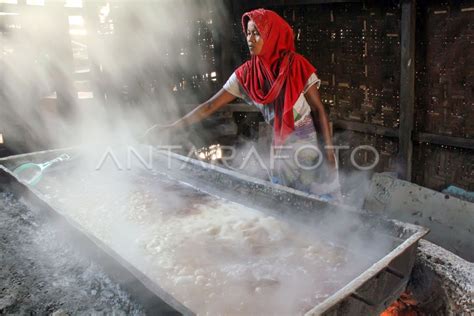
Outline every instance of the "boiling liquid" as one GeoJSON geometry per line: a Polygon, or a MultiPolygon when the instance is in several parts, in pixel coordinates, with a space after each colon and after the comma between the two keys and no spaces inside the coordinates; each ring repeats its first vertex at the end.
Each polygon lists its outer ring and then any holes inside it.
{"type": "Polygon", "coordinates": [[[118,172],[112,176],[103,176],[99,171],[86,175],[48,175],[38,187],[49,201],[130,262],[191,310],[201,315],[212,314],[264,314],[291,315],[304,313],[345,285],[366,268],[348,269],[350,253],[323,240],[314,240],[302,235],[297,227],[267,214],[206,193],[158,174],[143,173],[130,175],[118,172]]]}

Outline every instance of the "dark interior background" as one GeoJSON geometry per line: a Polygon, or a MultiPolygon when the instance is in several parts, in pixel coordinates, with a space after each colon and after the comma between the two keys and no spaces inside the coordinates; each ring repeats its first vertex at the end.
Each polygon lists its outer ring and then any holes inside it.
{"type": "MultiPolygon", "coordinates": [[[[76,98],[87,104],[87,93],[111,107],[139,107],[143,99],[159,99],[165,94],[172,94],[183,106],[180,110],[182,114],[220,89],[234,69],[249,57],[240,25],[240,17],[243,12],[258,7],[273,9],[283,16],[294,28],[297,50],[314,64],[322,81],[321,92],[322,98],[330,113],[337,143],[354,147],[363,144],[373,145],[379,152],[381,160],[375,171],[400,172],[399,153],[400,102],[401,72],[401,51],[402,13],[400,1],[283,1],[250,1],[214,0],[227,6],[228,16],[213,10],[212,1],[203,1],[194,18],[183,21],[182,33],[176,34],[175,41],[163,45],[162,53],[169,57],[170,63],[156,63],[152,58],[137,62],[120,81],[109,81],[107,70],[100,65],[88,63],[86,51],[91,40],[113,48],[117,55],[128,53],[134,37],[120,26],[131,21],[137,24],[137,30],[153,33],[153,29],[140,30],[140,17],[127,14],[125,2],[116,2],[105,21],[99,20],[97,12],[108,2],[104,1],[85,2],[82,7],[65,7],[57,1],[48,1],[34,8],[38,14],[57,21],[54,44],[36,43],[38,57],[58,58],[69,61],[71,73],[65,76],[51,69],[56,83],[49,92],[55,95],[46,97],[10,74],[2,64],[10,62],[7,54],[0,55],[0,80],[18,80],[18,88],[27,91],[38,114],[53,109],[67,118],[74,110],[76,98]],[[76,38],[68,31],[72,26],[67,22],[70,15],[83,15],[86,29],[97,36],[76,38]],[[123,37],[129,37],[132,42],[124,46],[123,37]],[[168,82],[163,82],[163,74],[167,74],[168,82]],[[176,58],[182,60],[177,67],[176,58]]],[[[412,166],[411,181],[439,191],[452,184],[474,192],[474,0],[438,1],[417,0],[416,5],[416,29],[408,30],[415,38],[415,100],[412,166]]],[[[251,140],[256,141],[264,134],[261,115],[242,108],[221,112],[194,130],[199,147],[218,142],[226,144],[251,140]],[[226,124],[236,124],[236,129],[225,129],[226,124]]],[[[30,25],[21,15],[22,10],[33,8],[24,0],[18,0],[18,4],[0,3],[0,11],[20,13],[14,16],[0,16],[0,37],[5,39],[30,27],[42,32],[41,25],[30,25]]],[[[27,150],[22,142],[8,143],[10,133],[21,133],[25,142],[36,138],[36,150],[48,149],[48,142],[22,127],[21,118],[11,117],[19,123],[15,130],[0,127],[4,140],[0,150],[2,156],[27,150]]],[[[341,151],[341,167],[348,172],[354,169],[348,162],[350,151],[341,151]]],[[[371,162],[373,157],[364,151],[356,159],[362,164],[371,162]]],[[[151,11],[157,5],[152,1],[136,1],[133,5],[148,6],[151,11]]],[[[4,96],[0,85],[0,102],[10,102],[4,96]]]]}

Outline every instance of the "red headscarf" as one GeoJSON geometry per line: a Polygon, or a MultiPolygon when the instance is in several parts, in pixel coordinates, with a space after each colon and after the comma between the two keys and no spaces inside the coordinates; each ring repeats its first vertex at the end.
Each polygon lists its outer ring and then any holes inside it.
{"type": "Polygon", "coordinates": [[[263,40],[263,48],[259,55],[254,55],[235,71],[237,77],[244,90],[254,102],[262,104],[274,103],[275,108],[274,129],[274,138],[275,144],[281,145],[294,130],[293,106],[301,94],[308,79],[317,70],[303,57],[295,52],[294,38],[293,31],[289,24],[275,12],[263,9],[258,9],[245,13],[242,17],[242,24],[245,35],[249,19],[253,21],[263,40]]]}

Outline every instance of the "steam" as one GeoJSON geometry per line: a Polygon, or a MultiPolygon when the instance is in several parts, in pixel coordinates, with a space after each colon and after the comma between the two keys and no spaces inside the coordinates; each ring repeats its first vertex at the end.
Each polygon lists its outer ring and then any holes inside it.
{"type": "MultiPolygon", "coordinates": [[[[0,61],[2,76],[0,118],[0,125],[5,131],[4,135],[6,144],[22,151],[69,146],[76,144],[118,142],[141,134],[154,123],[170,123],[190,110],[183,104],[203,102],[203,97],[188,93],[187,100],[177,100],[177,91],[197,91],[190,79],[194,76],[195,82],[203,84],[200,75],[216,86],[226,79],[218,77],[218,66],[207,55],[216,53],[220,34],[225,29],[222,24],[229,15],[222,3],[214,1],[159,0],[153,1],[109,1],[102,4],[92,1],[83,1],[83,15],[67,12],[59,1],[44,8],[23,6],[18,15],[11,16],[4,25],[8,32],[2,39],[2,55],[0,61]],[[194,41],[205,32],[212,32],[213,44],[199,46],[194,41]]],[[[68,2],[81,4],[81,0],[68,2]]]]}
{"type": "MultiPolygon", "coordinates": [[[[84,4],[93,14],[87,16],[58,19],[61,14],[53,12],[41,16],[37,15],[38,10],[21,12],[21,23],[32,25],[4,39],[4,50],[1,64],[4,78],[1,89],[0,126],[6,127],[5,142],[31,150],[48,146],[60,147],[84,144],[108,144],[129,141],[155,123],[169,123],[190,110],[177,97],[176,90],[190,89],[189,74],[214,74],[219,85],[227,78],[219,78],[219,65],[206,65],[202,56],[207,53],[207,48],[188,44],[199,31],[198,19],[212,30],[214,40],[219,39],[219,32],[229,29],[224,23],[230,23],[226,9],[220,1],[163,0],[159,1],[113,1],[95,8],[94,2],[84,4]],[[87,33],[87,40],[79,35],[69,43],[78,56],[87,56],[80,66],[64,51],[54,49],[68,23],[76,34],[87,33]],[[95,73],[81,88],[74,88],[75,81],[79,81],[73,71],[89,69],[95,73]],[[95,22],[100,24],[99,33],[93,33],[89,25],[95,22]],[[55,95],[65,108],[57,107],[54,100],[45,97],[55,95]],[[122,89],[142,93],[124,95],[122,89]]],[[[192,244],[194,235],[207,236],[215,231],[204,231],[207,222],[191,222],[200,228],[185,238],[176,234],[185,226],[158,226],[155,217],[167,211],[179,211],[183,206],[182,196],[149,183],[139,176],[117,170],[115,165],[107,164],[97,173],[94,169],[104,152],[104,145],[83,147],[81,157],[65,164],[62,171],[41,183],[41,192],[60,209],[66,211],[83,226],[140,267],[157,257],[143,257],[143,250],[137,244],[150,248],[157,253],[166,238],[183,238],[192,244]],[[153,203],[164,203],[158,199],[164,199],[168,209],[160,209],[154,215],[153,203]],[[161,237],[149,240],[152,233],[161,237]]],[[[322,223],[300,227],[300,235],[312,236],[316,239],[349,240],[348,248],[372,258],[385,254],[390,243],[385,241],[379,242],[375,248],[364,250],[369,239],[365,237],[358,238],[353,234],[361,223],[348,214],[339,212],[327,217],[322,223]]],[[[277,302],[284,303],[289,294],[299,288],[301,284],[291,284],[277,295],[277,302]]],[[[159,257],[158,267],[171,268],[173,263],[166,256],[159,257]]],[[[245,172],[252,175],[263,171],[255,160],[245,172]]],[[[202,275],[186,270],[183,262],[183,270],[172,272],[197,279],[202,275]]],[[[219,222],[215,225],[228,224],[227,228],[237,235],[243,230],[231,223],[219,222]]],[[[201,96],[190,94],[186,103],[203,101],[201,96]]],[[[271,239],[275,231],[264,228],[260,232],[271,239]]],[[[248,222],[255,221],[252,209],[237,210],[249,213],[248,222]]],[[[360,256],[358,267],[367,265],[367,258],[360,256]]],[[[246,144],[240,151],[246,153],[254,144],[246,144]]],[[[349,182],[361,184],[355,176],[348,176],[349,182]]],[[[154,272],[159,279],[169,271],[154,272]]],[[[233,168],[240,167],[238,155],[233,168]]],[[[312,258],[314,250],[308,249],[308,256],[312,258]]],[[[273,219],[259,220],[266,224],[273,219]]],[[[122,153],[118,160],[126,161],[122,153]]],[[[267,178],[266,172],[257,176],[267,178]]],[[[211,218],[222,216],[218,213],[211,218]]]]}
{"type": "MultiPolygon", "coordinates": [[[[127,170],[127,151],[119,148],[113,148],[112,152],[124,170],[118,170],[114,159],[106,159],[99,170],[94,170],[102,153],[99,146],[90,148],[79,161],[65,163],[62,170],[53,168],[36,187],[49,202],[126,259],[193,311],[212,314],[261,312],[267,314],[277,311],[287,314],[299,313],[310,309],[346,284],[386,254],[395,246],[392,239],[382,231],[371,230],[354,214],[343,210],[308,210],[311,214],[290,210],[283,216],[273,210],[275,203],[261,209],[240,201],[242,205],[220,198],[219,184],[213,191],[203,192],[203,188],[194,188],[161,174],[165,166],[157,164],[153,170],[146,170],[138,159],[132,158],[131,170],[127,170]]],[[[172,169],[168,172],[171,178],[179,170],[172,169]]],[[[145,151],[139,154],[146,158],[145,151]]],[[[255,197],[249,196],[248,201],[255,197]]]]}

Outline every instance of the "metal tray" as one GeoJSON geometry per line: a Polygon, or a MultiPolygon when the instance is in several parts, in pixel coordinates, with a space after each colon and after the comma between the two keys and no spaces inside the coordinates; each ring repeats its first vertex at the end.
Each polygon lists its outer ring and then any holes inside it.
{"type": "MultiPolygon", "coordinates": [[[[276,216],[285,216],[290,214],[293,219],[304,222],[309,218],[314,221],[322,220],[328,214],[350,214],[360,219],[368,235],[377,228],[383,228],[397,245],[393,250],[352,281],[309,311],[307,315],[376,315],[382,311],[401,294],[406,286],[414,263],[418,240],[429,232],[422,227],[393,220],[388,220],[354,208],[327,203],[305,193],[240,174],[236,172],[171,153],[169,157],[162,152],[153,151],[154,170],[165,173],[175,179],[195,186],[204,191],[214,191],[218,189],[219,195],[223,198],[270,212],[276,216]]],[[[0,186],[2,190],[10,191],[23,198],[28,204],[45,212],[54,220],[62,221],[66,228],[64,233],[84,250],[86,254],[95,257],[117,282],[123,285],[133,298],[142,303],[149,314],[195,314],[187,308],[145,275],[102,242],[93,236],[72,220],[49,205],[34,188],[26,185],[16,178],[10,170],[26,161],[38,162],[48,160],[61,153],[75,150],[55,150],[8,157],[0,160],[0,186]]]]}

